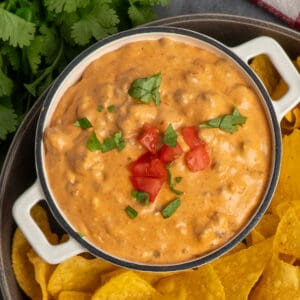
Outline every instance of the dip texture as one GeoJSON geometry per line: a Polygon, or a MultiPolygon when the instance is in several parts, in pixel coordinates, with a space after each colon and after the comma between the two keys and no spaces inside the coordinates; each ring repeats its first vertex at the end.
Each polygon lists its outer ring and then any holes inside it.
{"type": "Polygon", "coordinates": [[[222,245],[240,231],[259,204],[267,186],[272,152],[272,146],[269,125],[259,99],[249,83],[232,62],[209,51],[164,37],[158,40],[147,40],[128,44],[97,59],[87,67],[79,81],[67,90],[57,107],[44,134],[46,169],[51,189],[59,207],[76,230],[96,246],[116,256],[137,262],[158,264],[182,262],[196,257],[222,245]],[[182,191],[180,206],[170,218],[163,218],[161,212],[163,207],[178,196],[171,191],[168,182],[164,183],[155,201],[147,205],[140,204],[130,195],[133,188],[130,178],[129,165],[147,151],[137,140],[144,123],[154,125],[163,133],[171,123],[178,136],[178,141],[185,153],[173,162],[171,169],[173,177],[183,177],[176,185],[176,189],[182,191]],[[199,137],[206,143],[211,162],[209,167],[199,172],[191,172],[186,165],[185,154],[189,149],[181,134],[182,127],[193,126],[231,112],[235,106],[248,119],[233,135],[216,128],[199,128],[199,137]],[[153,101],[144,104],[127,93],[134,80],[147,77],[161,72],[161,84],[159,89],[161,101],[160,105],[155,105],[153,101]],[[127,146],[121,152],[115,149],[104,153],[100,151],[91,152],[87,147],[87,142],[93,130],[100,141],[121,130],[127,146]],[[84,130],[73,123],[82,118],[87,118],[93,127],[84,130]],[[132,220],[124,211],[128,204],[138,212],[138,216],[132,220]]]}

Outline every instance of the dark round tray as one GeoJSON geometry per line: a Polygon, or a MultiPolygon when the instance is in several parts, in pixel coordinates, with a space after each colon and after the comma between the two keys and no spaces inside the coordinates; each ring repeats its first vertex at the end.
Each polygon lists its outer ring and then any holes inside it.
{"type": "MultiPolygon", "coordinates": [[[[37,120],[45,94],[45,92],[37,101],[30,111],[17,132],[11,145],[0,176],[0,236],[1,240],[0,247],[0,281],[3,298],[6,300],[20,300],[26,298],[17,285],[11,266],[11,241],[13,233],[16,227],[12,217],[12,206],[16,198],[27,188],[33,183],[36,178],[34,156],[34,144],[35,132],[37,120]]],[[[153,25],[164,25],[180,27],[195,30],[213,37],[224,43],[228,46],[234,46],[258,36],[267,35],[277,40],[292,59],[300,54],[300,33],[291,29],[286,28],[276,24],[250,18],[220,14],[193,14],[163,19],[150,24],[153,25]]]]}

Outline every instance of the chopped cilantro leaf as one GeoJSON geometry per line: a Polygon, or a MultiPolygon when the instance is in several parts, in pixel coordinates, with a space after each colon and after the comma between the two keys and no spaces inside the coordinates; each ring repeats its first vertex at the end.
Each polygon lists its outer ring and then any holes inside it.
{"type": "Polygon", "coordinates": [[[99,112],[102,112],[104,108],[102,105],[99,105],[97,108],[98,113],[99,112]]]}
{"type": "Polygon", "coordinates": [[[175,179],[176,183],[180,183],[181,182],[183,178],[181,177],[175,177],[175,179]]]}
{"type": "Polygon", "coordinates": [[[127,214],[129,218],[134,219],[136,217],[137,217],[138,214],[136,210],[130,206],[127,206],[125,209],[125,211],[127,214]]]}
{"type": "Polygon", "coordinates": [[[93,131],[89,138],[87,142],[87,147],[91,152],[95,152],[96,151],[101,150],[101,144],[96,135],[95,131],[93,131]]]}
{"type": "Polygon", "coordinates": [[[85,1],[79,0],[44,0],[45,4],[45,5],[49,11],[53,11],[57,13],[60,13],[64,11],[67,12],[73,12],[77,10],[79,8],[87,6],[89,3],[89,1],[83,0],[85,1]]]}
{"type": "Polygon", "coordinates": [[[88,119],[84,117],[85,118],[82,118],[74,122],[74,125],[80,127],[82,129],[87,129],[93,127],[91,123],[88,119]]]}
{"type": "Polygon", "coordinates": [[[85,234],[81,232],[77,232],[77,235],[81,238],[85,237],[85,234]]]}
{"type": "Polygon", "coordinates": [[[163,143],[171,147],[175,147],[177,143],[177,135],[171,124],[170,123],[165,133],[164,134],[163,139],[163,143]]]}
{"type": "Polygon", "coordinates": [[[238,125],[242,126],[246,121],[248,117],[242,116],[236,107],[233,110],[232,114],[225,114],[221,116],[202,123],[198,126],[201,128],[218,128],[224,131],[229,133],[233,133],[237,131],[238,129],[238,125]]]}
{"type": "MultiPolygon", "coordinates": [[[[174,179],[173,177],[170,168],[171,170],[171,163],[167,164],[166,167],[168,172],[169,180],[169,186],[171,191],[176,194],[179,195],[183,194],[183,192],[176,189],[175,186],[174,179]]],[[[179,182],[181,181],[182,177],[175,177],[177,178],[181,178],[179,181],[179,182]]],[[[177,180],[176,182],[178,182],[177,180]]]]}
{"type": "Polygon", "coordinates": [[[113,138],[115,143],[115,146],[118,151],[120,151],[125,148],[125,141],[123,137],[123,135],[121,131],[118,131],[113,134],[113,138]]]}
{"type": "Polygon", "coordinates": [[[131,196],[135,198],[137,202],[143,204],[148,205],[149,203],[150,196],[149,193],[145,192],[141,192],[136,190],[132,190],[131,195],[131,196]]]}
{"type": "Polygon", "coordinates": [[[178,208],[180,206],[181,202],[180,198],[177,198],[175,199],[168,204],[168,205],[163,208],[162,212],[161,212],[164,218],[168,218],[173,215],[178,208]]]}
{"type": "Polygon", "coordinates": [[[111,105],[107,107],[108,112],[111,112],[109,113],[115,112],[115,106],[113,105],[111,105]]]}
{"type": "Polygon", "coordinates": [[[112,150],[116,148],[116,144],[114,138],[112,137],[108,137],[104,139],[100,147],[101,151],[104,153],[112,150]]]}
{"type": "Polygon", "coordinates": [[[149,103],[152,99],[156,105],[160,105],[160,98],[159,89],[161,81],[161,73],[159,73],[148,77],[135,80],[131,85],[128,91],[129,95],[134,98],[138,99],[145,103],[149,103]]]}

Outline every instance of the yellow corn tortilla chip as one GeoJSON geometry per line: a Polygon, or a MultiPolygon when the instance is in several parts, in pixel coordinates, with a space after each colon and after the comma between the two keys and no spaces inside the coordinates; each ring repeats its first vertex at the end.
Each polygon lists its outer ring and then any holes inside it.
{"type": "Polygon", "coordinates": [[[51,265],[47,263],[38,256],[32,248],[27,254],[29,260],[32,264],[34,267],[34,273],[36,282],[40,285],[41,290],[42,294],[42,300],[47,300],[51,298],[47,290],[47,285],[50,277],[55,268],[55,265],[51,265]]]}
{"type": "Polygon", "coordinates": [[[268,239],[239,252],[220,258],[212,263],[214,268],[224,287],[226,299],[248,299],[248,296],[251,290],[261,275],[264,269],[266,264],[272,255],[272,239],[268,239]]]}
{"type": "MultiPolygon", "coordinates": [[[[282,218],[287,211],[288,209],[293,208],[297,213],[300,209],[300,201],[284,201],[280,203],[279,203],[276,208],[275,213],[276,211],[277,216],[279,216],[279,218],[282,218]]],[[[299,217],[298,213],[297,214],[299,217]]]]}
{"type": "Polygon", "coordinates": [[[132,271],[126,271],[112,278],[106,283],[97,290],[93,295],[91,299],[94,300],[108,300],[112,299],[125,300],[142,300],[153,299],[157,294],[156,290],[146,281],[132,271]]]}
{"type": "Polygon", "coordinates": [[[280,253],[300,258],[300,221],[296,214],[294,209],[290,208],[283,216],[278,226],[273,245],[275,253],[280,253]]]}
{"type": "Polygon", "coordinates": [[[276,215],[268,213],[265,213],[257,225],[256,224],[255,230],[259,232],[264,238],[268,238],[272,236],[276,233],[276,230],[280,220],[280,218],[276,215]]]}
{"type": "Polygon", "coordinates": [[[298,56],[294,63],[296,67],[298,70],[299,73],[300,71],[300,56],[298,56]]]}
{"type": "Polygon", "coordinates": [[[58,265],[55,269],[50,278],[48,285],[48,290],[51,295],[55,298],[61,291],[65,291],[67,290],[91,293],[97,288],[101,285],[101,273],[110,271],[116,267],[113,265],[98,258],[88,259],[81,256],[75,256],[68,259],[58,265]]]}
{"type": "Polygon", "coordinates": [[[248,246],[251,246],[258,243],[263,241],[264,240],[266,239],[264,237],[259,231],[255,229],[253,230],[252,230],[250,234],[246,237],[246,242],[248,246]]]}
{"type": "Polygon", "coordinates": [[[242,242],[241,242],[237,244],[232,250],[228,251],[225,255],[230,255],[246,248],[246,244],[242,242]]]}
{"type": "Polygon", "coordinates": [[[263,273],[261,280],[253,290],[251,294],[250,299],[254,300],[261,299],[300,299],[300,271],[299,267],[291,265],[287,263],[280,260],[274,255],[266,267],[263,273]]]}
{"type": "Polygon", "coordinates": [[[42,294],[41,289],[39,285],[35,280],[34,272],[34,268],[27,256],[27,254],[31,248],[30,244],[27,241],[21,231],[17,228],[14,234],[12,244],[12,265],[15,276],[18,283],[21,288],[25,293],[27,295],[32,299],[42,299],[42,294]]]}
{"type": "Polygon", "coordinates": [[[74,291],[61,291],[63,292],[59,293],[57,300],[90,300],[92,295],[87,293],[80,292],[74,291]]]}
{"type": "MultiPolygon", "coordinates": [[[[27,257],[27,253],[32,249],[30,245],[27,241],[22,233],[19,229],[16,229],[13,239],[12,244],[12,265],[15,276],[18,283],[21,288],[25,293],[27,295],[33,299],[42,299],[42,293],[41,289],[39,285],[35,280],[34,271],[34,267],[27,257]]],[[[31,214],[34,219],[46,236],[51,243],[56,243],[58,239],[56,234],[53,234],[51,231],[48,219],[47,213],[44,208],[39,205],[35,205],[31,210],[31,214]]]]}
{"type": "Polygon", "coordinates": [[[271,61],[267,55],[263,54],[257,56],[251,61],[250,66],[253,70],[258,76],[261,79],[270,95],[271,95],[273,91],[279,82],[280,78],[279,74],[273,65],[271,61]]]}
{"type": "Polygon", "coordinates": [[[210,264],[201,267],[197,270],[185,272],[167,277],[168,278],[161,279],[155,287],[163,296],[167,296],[171,299],[178,299],[178,294],[183,299],[225,299],[224,289],[219,279],[211,265],[210,264]]]}
{"type": "Polygon", "coordinates": [[[275,194],[270,205],[269,211],[276,215],[276,208],[279,203],[286,201],[300,201],[300,186],[299,182],[300,166],[300,157],[299,153],[300,145],[300,130],[296,129],[289,135],[283,137],[283,150],[282,163],[280,175],[278,184],[276,190],[275,194]]]}
{"type": "Polygon", "coordinates": [[[285,81],[281,78],[280,79],[277,85],[275,86],[274,87],[271,94],[271,98],[275,100],[279,100],[281,98],[286,94],[288,90],[288,86],[285,81]]]}

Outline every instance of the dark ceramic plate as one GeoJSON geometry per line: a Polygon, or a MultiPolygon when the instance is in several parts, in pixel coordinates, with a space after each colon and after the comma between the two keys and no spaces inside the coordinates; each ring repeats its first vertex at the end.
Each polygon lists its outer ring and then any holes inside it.
{"type": "MultiPolygon", "coordinates": [[[[0,237],[1,241],[0,246],[0,280],[2,293],[5,300],[20,300],[26,298],[19,288],[15,280],[11,266],[11,239],[16,226],[13,220],[11,211],[13,203],[18,196],[28,187],[33,183],[36,176],[34,166],[34,140],[36,123],[44,96],[41,96],[35,104],[17,132],[9,150],[0,178],[0,237]]],[[[259,20],[242,17],[217,14],[195,14],[164,19],[152,23],[152,25],[166,25],[180,27],[194,30],[211,36],[229,46],[234,46],[258,36],[267,35],[272,37],[277,40],[286,51],[291,58],[295,58],[300,52],[300,33],[277,25],[259,20]]]]}

